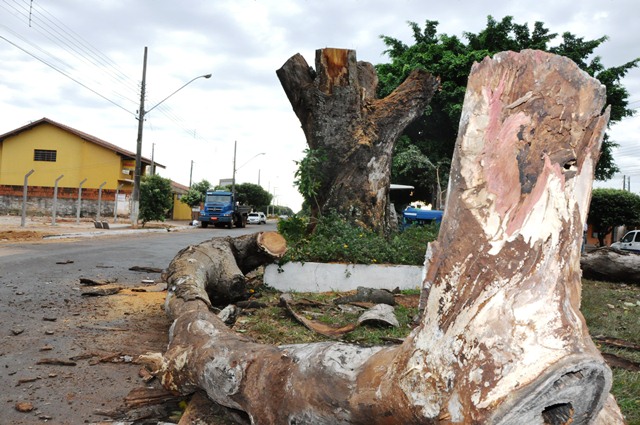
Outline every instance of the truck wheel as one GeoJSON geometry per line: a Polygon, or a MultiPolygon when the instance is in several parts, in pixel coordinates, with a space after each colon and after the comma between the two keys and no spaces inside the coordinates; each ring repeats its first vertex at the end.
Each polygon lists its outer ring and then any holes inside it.
{"type": "Polygon", "coordinates": [[[209,223],[207,222],[203,222],[205,221],[201,222],[201,228],[207,228],[209,223]]]}
{"type": "Polygon", "coordinates": [[[233,225],[233,221],[230,221],[230,222],[226,224],[228,229],[232,229],[233,225]]]}

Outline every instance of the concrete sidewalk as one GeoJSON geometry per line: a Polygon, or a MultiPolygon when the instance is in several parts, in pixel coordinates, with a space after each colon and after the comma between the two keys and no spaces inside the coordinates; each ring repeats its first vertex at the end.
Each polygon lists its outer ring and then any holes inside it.
{"type": "Polygon", "coordinates": [[[146,223],[144,227],[140,224],[135,229],[127,219],[119,218],[115,224],[113,218],[102,220],[108,223],[109,229],[99,228],[96,227],[93,219],[81,218],[78,222],[77,218],[63,217],[56,218],[56,225],[52,224],[52,217],[26,217],[25,225],[21,227],[22,217],[13,215],[2,215],[0,218],[0,231],[26,231],[37,232],[45,234],[47,238],[54,237],[89,236],[94,236],[132,232],[169,231],[184,230],[192,228],[189,221],[167,221],[163,222],[155,221],[146,223]]]}

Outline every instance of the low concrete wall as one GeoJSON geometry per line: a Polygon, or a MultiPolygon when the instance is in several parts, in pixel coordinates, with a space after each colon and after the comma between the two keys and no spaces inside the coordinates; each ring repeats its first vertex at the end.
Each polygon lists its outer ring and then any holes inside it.
{"type": "Polygon", "coordinates": [[[392,290],[396,288],[405,289],[419,289],[423,280],[423,266],[389,265],[332,264],[307,262],[308,263],[293,263],[287,263],[280,267],[275,264],[270,264],[265,268],[264,283],[279,291],[312,292],[341,291],[355,290],[359,286],[392,290]]]}

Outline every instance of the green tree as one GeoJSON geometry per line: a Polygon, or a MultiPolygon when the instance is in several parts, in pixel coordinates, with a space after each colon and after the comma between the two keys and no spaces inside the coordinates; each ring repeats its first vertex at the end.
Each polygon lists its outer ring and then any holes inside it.
{"type": "MultiPolygon", "coordinates": [[[[395,150],[395,157],[406,151],[417,148],[432,165],[451,160],[457,134],[468,77],[472,64],[496,53],[507,50],[539,49],[568,57],[577,63],[579,67],[603,83],[607,90],[607,102],[611,107],[610,125],[632,115],[634,111],[628,107],[629,93],[620,81],[628,71],[638,66],[640,57],[617,67],[605,68],[599,56],[594,56],[594,52],[608,37],[604,37],[594,40],[586,40],[567,32],[562,35],[562,41],[556,46],[549,45],[557,40],[558,34],[549,32],[542,22],[535,22],[531,31],[527,24],[516,24],[509,15],[498,22],[489,15],[486,28],[476,34],[468,32],[462,33],[466,43],[458,37],[437,33],[438,21],[426,21],[424,29],[414,22],[409,22],[415,43],[409,46],[394,38],[382,35],[391,63],[376,65],[379,81],[379,97],[385,96],[395,89],[415,68],[422,68],[441,78],[441,89],[433,98],[424,115],[408,126],[404,134],[409,137],[410,143],[398,143],[395,150]]],[[[392,176],[394,182],[414,185],[418,194],[432,192],[435,168],[427,165],[402,171],[402,167],[394,162],[394,170],[392,176]],[[414,179],[407,182],[409,170],[414,179]]],[[[596,179],[608,180],[618,170],[610,151],[616,144],[605,135],[601,157],[596,170],[596,179]]]]}
{"type": "Polygon", "coordinates": [[[605,246],[605,238],[615,227],[625,225],[629,226],[640,225],[640,196],[628,191],[613,189],[594,189],[592,195],[589,214],[587,222],[592,225],[595,232],[597,232],[600,246],[605,246]]]}
{"type": "Polygon", "coordinates": [[[273,196],[265,190],[259,185],[251,183],[243,183],[235,186],[238,201],[244,205],[250,205],[255,209],[266,213],[267,206],[270,205],[273,196]]]}
{"type": "Polygon", "coordinates": [[[211,188],[211,184],[206,180],[202,180],[201,182],[193,184],[189,190],[186,194],[182,196],[181,201],[191,207],[199,207],[200,203],[204,201],[206,195],[206,191],[211,188]]]}
{"type": "Polygon", "coordinates": [[[320,207],[317,201],[316,196],[323,184],[324,177],[321,171],[322,167],[322,163],[327,161],[328,157],[326,153],[322,148],[314,149],[306,148],[304,151],[305,157],[301,160],[295,162],[299,169],[296,170],[294,183],[298,188],[299,193],[303,196],[305,204],[311,208],[316,208],[320,213],[320,207]]]}
{"type": "Polygon", "coordinates": [[[165,221],[167,215],[171,209],[172,205],[172,196],[171,181],[156,174],[157,175],[143,176],[140,186],[140,207],[139,218],[142,222],[143,227],[148,221],[165,221]]]}

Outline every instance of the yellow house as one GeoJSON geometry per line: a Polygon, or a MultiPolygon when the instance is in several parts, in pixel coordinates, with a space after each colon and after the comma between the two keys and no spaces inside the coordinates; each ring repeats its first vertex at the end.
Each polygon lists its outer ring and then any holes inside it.
{"type": "MultiPolygon", "coordinates": [[[[180,201],[181,197],[189,191],[189,187],[180,184],[173,181],[171,181],[171,185],[173,193],[173,207],[171,217],[174,220],[186,220],[190,221],[194,219],[194,214],[191,207],[184,203],[180,201]]],[[[195,217],[197,220],[197,215],[195,217]]]]}
{"type": "MultiPolygon", "coordinates": [[[[62,199],[75,197],[82,181],[82,199],[97,199],[99,190],[103,200],[114,200],[117,190],[122,201],[127,201],[132,191],[135,166],[135,154],[91,135],[46,118],[38,120],[4,134],[0,135],[0,196],[21,196],[25,178],[28,173],[29,196],[52,198],[56,179],[59,190],[58,197],[62,199]]],[[[145,174],[146,167],[152,164],[151,160],[142,157],[142,174],[145,174]]],[[[166,168],[162,165],[155,163],[157,167],[166,168]]]]}

